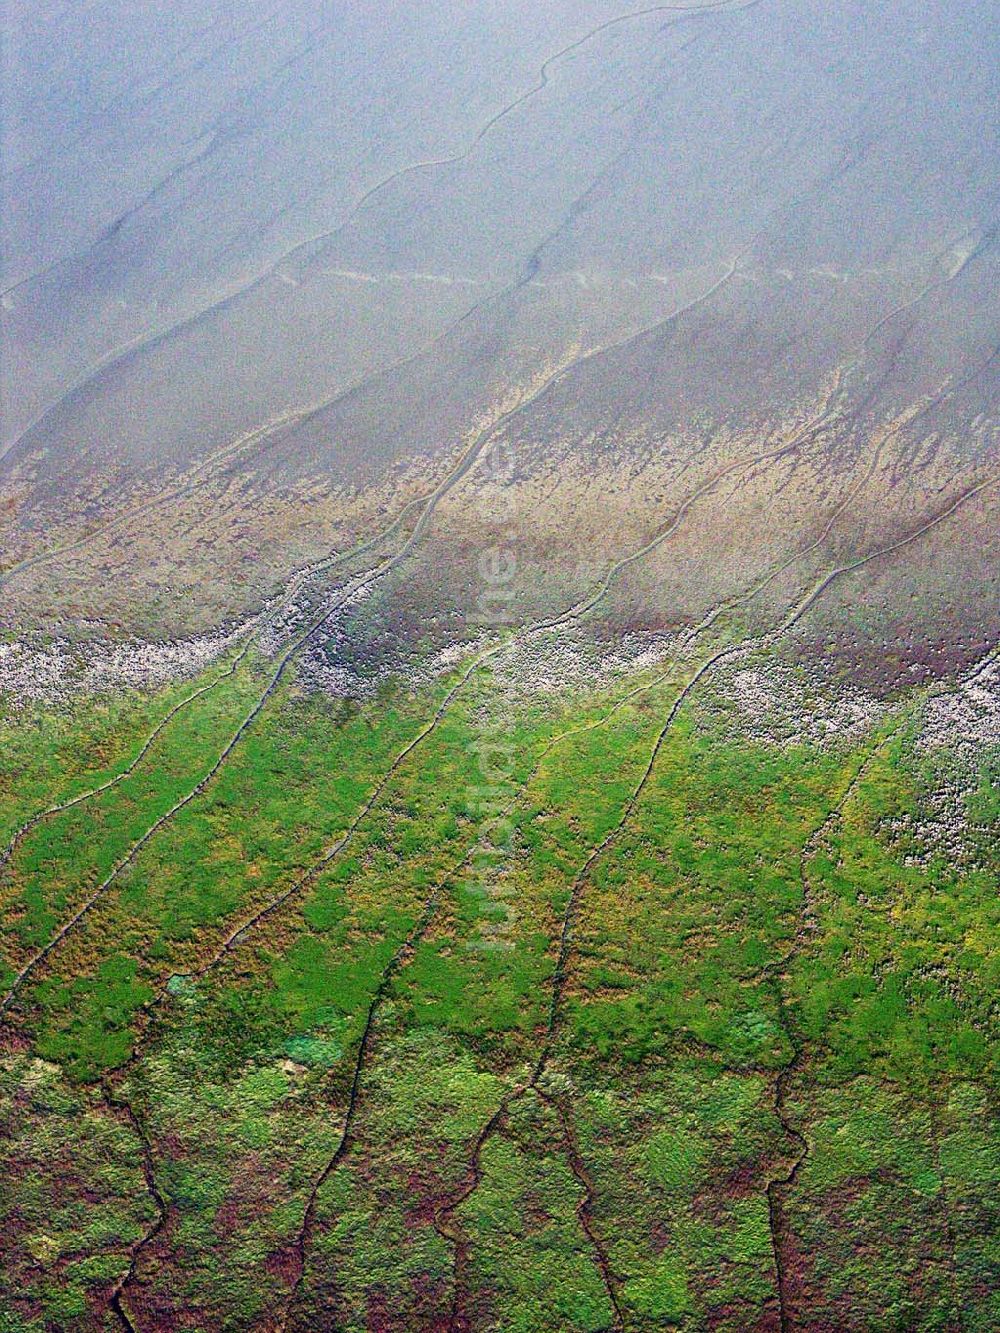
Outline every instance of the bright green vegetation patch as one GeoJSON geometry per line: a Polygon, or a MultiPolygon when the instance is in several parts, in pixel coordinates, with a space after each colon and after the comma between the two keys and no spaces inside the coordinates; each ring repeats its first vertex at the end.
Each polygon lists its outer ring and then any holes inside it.
{"type": "Polygon", "coordinates": [[[121,774],[132,762],[156,727],[170,711],[208,684],[225,677],[228,669],[224,662],[216,664],[204,677],[149,694],[131,691],[78,699],[71,710],[52,706],[15,710],[0,697],[0,839],[5,846],[20,824],[40,810],[68,801],[121,774]]]}
{"type": "MultiPolygon", "coordinates": [[[[390,763],[421,726],[434,698],[399,700],[390,707],[359,713],[343,725],[331,725],[329,704],[301,698],[286,687],[269,704],[210,783],[165,824],[93,904],[60,949],[60,968],[40,967],[16,998],[29,1013],[42,1053],[63,1063],[70,1073],[87,1078],[119,1060],[107,1058],[109,1032],[115,1049],[125,1046],[136,1010],[173,973],[189,971],[214,952],[237,915],[249,915],[286,889],[346,830],[390,763]],[[134,985],[110,989],[90,982],[111,959],[129,959],[134,985]]],[[[184,715],[163,734],[162,752],[125,781],[88,803],[42,824],[25,841],[12,866],[6,905],[13,940],[26,939],[10,966],[29,958],[78,907],[151,825],[204,777],[261,691],[259,677],[204,697],[211,715],[184,715]],[[46,867],[53,862],[51,893],[46,892],[46,867]]]]}
{"type": "MultiPolygon", "coordinates": [[[[125,1291],[137,1327],[267,1328],[286,1310],[288,1330],[462,1327],[537,1333],[626,1329],[741,1330],[776,1326],[780,1261],[787,1318],[799,1325],[917,1329],[994,1327],[996,1139],[989,1112],[996,878],[989,782],[974,789],[972,853],[958,860],[920,842],[930,800],[928,770],[912,749],[913,709],[899,711],[854,745],[779,747],[735,734],[692,699],[661,738],[662,725],[686,676],[664,680],[612,711],[634,680],[605,693],[516,697],[484,667],[434,721],[450,681],[347,706],[284,683],[207,788],[166,823],[24,982],[11,1006],[12,1180],[2,1204],[14,1271],[25,1278],[9,1305],[11,1327],[87,1327],[156,1214],[142,1169],[144,1136],[167,1219],[125,1291]],[[100,1183],[93,1228],[67,1259],[65,1240],[91,1176],[100,1183]]],[[[27,835],[2,889],[8,974],[53,936],[134,840],[205,773],[262,683],[253,666],[174,721],[130,778],[27,835]]]]}

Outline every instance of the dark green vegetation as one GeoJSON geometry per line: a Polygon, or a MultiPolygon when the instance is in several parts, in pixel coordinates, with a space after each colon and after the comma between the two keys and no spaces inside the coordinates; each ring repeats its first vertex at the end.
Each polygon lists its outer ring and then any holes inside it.
{"type": "MultiPolygon", "coordinates": [[[[998,1324],[992,1225],[1000,1161],[990,1110],[996,1055],[990,1036],[996,882],[989,827],[996,788],[986,765],[970,806],[980,850],[959,865],[915,843],[931,776],[915,745],[924,705],[911,697],[852,743],[776,745],[740,734],[694,690],[676,713],[633,804],[654,745],[701,656],[603,690],[513,694],[502,656],[478,668],[440,711],[459,675],[413,689],[391,682],[359,709],[285,683],[216,777],[95,894],[144,829],[202,776],[260,685],[254,661],[178,715],[127,779],[22,836],[3,875],[4,990],[23,972],[10,997],[4,1075],[4,1328],[390,1329],[833,1328],[990,1330],[998,1324]],[[492,809],[484,808],[481,755],[501,719],[513,759],[492,809]],[[510,809],[510,847],[483,878],[471,853],[499,809],[510,809]],[[91,905],[44,959],[37,952],[87,902],[91,905]]],[[[128,764],[155,708],[139,699],[110,716],[96,706],[24,720],[5,758],[7,781],[52,805],[128,764]]]]}

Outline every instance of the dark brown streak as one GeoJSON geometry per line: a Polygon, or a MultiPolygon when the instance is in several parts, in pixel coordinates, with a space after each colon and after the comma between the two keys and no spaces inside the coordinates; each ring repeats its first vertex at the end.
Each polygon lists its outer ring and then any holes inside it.
{"type": "Polygon", "coordinates": [[[314,1225],[316,1208],[320,1190],[348,1153],[352,1144],[352,1132],[357,1110],[365,1061],[370,1045],[377,1014],[396,974],[413,955],[436,915],[444,883],[461,868],[470,853],[465,853],[462,859],[434,889],[425,903],[420,918],[384,968],[370,1003],[356,1053],[353,1075],[341,1136],[336,1148],[316,1178],[307,1198],[303,1219],[294,1243],[297,1268],[297,1279],[291,1288],[278,1327],[282,1330],[286,1327],[305,1277],[307,1251],[314,1225]]]}
{"type": "Polygon", "coordinates": [[[140,1255],[164,1228],[167,1218],[167,1205],[157,1186],[151,1144],[149,1138],[131,1103],[117,1096],[110,1084],[106,1081],[101,1085],[104,1099],[109,1108],[127,1121],[139,1141],[141,1148],[140,1158],[147,1191],[156,1206],[157,1216],[151,1226],[132,1248],[127,1269],[114,1286],[108,1299],[108,1305],[127,1333],[138,1333],[138,1327],[124,1306],[122,1298],[126,1286],[134,1278],[140,1255]]]}
{"type": "Polygon", "coordinates": [[[618,1295],[617,1284],[606,1249],[597,1232],[593,1220],[593,1209],[596,1198],[596,1191],[577,1143],[572,1118],[572,1110],[568,1100],[564,1102],[556,1099],[537,1086],[535,1090],[542,1101],[554,1109],[559,1119],[563,1132],[567,1159],[574,1176],[583,1189],[583,1195],[576,1211],[582,1229],[590,1242],[610,1302],[615,1314],[614,1328],[624,1329],[624,1315],[618,1295]]]}
{"type": "Polygon", "coordinates": [[[788,1277],[784,1254],[787,1241],[787,1230],[782,1201],[793,1187],[810,1150],[808,1140],[792,1121],[786,1102],[788,1087],[803,1065],[807,1055],[807,1044],[794,1018],[781,982],[781,976],[798,957],[805,943],[807,923],[813,909],[809,867],[821,844],[835,824],[841,820],[845,809],[877,758],[909,722],[912,710],[908,710],[887,735],[882,736],[865,756],[839,797],[804,842],[800,855],[799,869],[802,909],[790,949],[758,973],[760,978],[770,980],[775,997],[779,1023],[792,1050],[792,1059],[779,1070],[774,1081],[773,1098],[774,1111],[785,1135],[796,1147],[788,1170],[769,1179],[765,1190],[776,1278],[781,1333],[789,1333],[793,1328],[788,1277]]]}

